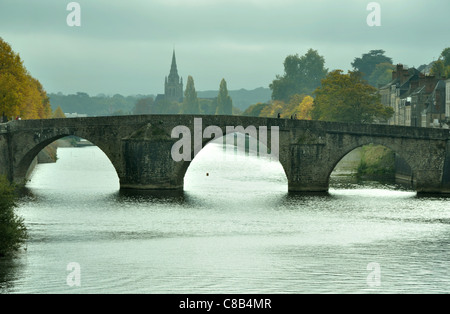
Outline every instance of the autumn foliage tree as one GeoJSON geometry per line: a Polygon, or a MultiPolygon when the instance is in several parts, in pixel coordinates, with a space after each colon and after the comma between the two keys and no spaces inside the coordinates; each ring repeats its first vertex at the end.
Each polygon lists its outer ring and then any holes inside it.
{"type": "Polygon", "coordinates": [[[306,120],[311,120],[314,100],[311,96],[296,94],[290,98],[289,102],[285,103],[285,102],[276,100],[271,102],[270,104],[263,104],[259,103],[249,107],[243,114],[249,116],[268,117],[278,117],[279,113],[281,118],[291,118],[306,120]]]}
{"type": "Polygon", "coordinates": [[[53,113],[52,118],[56,119],[65,118],[66,118],[66,117],[60,106],[58,106],[53,113]]]}
{"type": "Polygon", "coordinates": [[[393,109],[382,104],[376,88],[368,84],[368,82],[362,78],[361,72],[354,71],[350,71],[346,75],[340,69],[329,73],[326,78],[322,81],[322,85],[316,89],[315,93],[314,107],[311,118],[319,120],[354,123],[371,123],[377,120],[388,120],[393,114],[393,109]]]}
{"type": "Polygon", "coordinates": [[[310,120],[312,120],[312,114],[314,106],[314,101],[313,97],[309,96],[306,96],[298,106],[296,111],[296,115],[297,119],[310,120]]]}
{"type": "Polygon", "coordinates": [[[45,91],[40,82],[31,76],[24,66],[20,56],[12,50],[11,46],[0,37],[0,115],[4,115],[7,117],[14,117],[19,116],[23,119],[42,119],[51,117],[52,112],[49,100],[45,91]]]}

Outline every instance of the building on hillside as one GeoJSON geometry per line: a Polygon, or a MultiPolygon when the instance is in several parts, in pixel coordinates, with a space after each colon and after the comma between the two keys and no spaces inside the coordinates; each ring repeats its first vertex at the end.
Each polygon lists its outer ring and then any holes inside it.
{"type": "Polygon", "coordinates": [[[425,123],[422,124],[423,127],[444,127],[448,128],[446,121],[445,108],[446,110],[446,100],[445,96],[446,92],[446,84],[444,80],[439,80],[436,85],[428,99],[426,108],[423,113],[424,117],[421,121],[425,120],[425,123]]]}
{"type": "Polygon", "coordinates": [[[175,53],[175,49],[173,52],[172,61],[171,67],[169,75],[165,79],[165,83],[164,88],[165,94],[158,94],[155,100],[157,103],[163,100],[171,102],[173,101],[178,102],[183,102],[183,81],[182,77],[180,77],[178,73],[175,53]]]}
{"type": "Polygon", "coordinates": [[[447,79],[446,82],[446,107],[445,111],[446,121],[449,122],[450,120],[450,79],[447,79]]]}
{"type": "Polygon", "coordinates": [[[68,118],[85,118],[89,116],[87,114],[73,113],[64,113],[65,117],[68,118]]]}
{"type": "Polygon", "coordinates": [[[384,105],[392,107],[394,111],[394,115],[388,122],[388,124],[395,125],[422,127],[442,127],[446,116],[446,81],[431,75],[427,75],[413,68],[408,69],[399,63],[392,74],[392,81],[379,89],[381,100],[384,105]]]}
{"type": "Polygon", "coordinates": [[[388,122],[388,124],[393,125],[405,125],[407,113],[405,108],[408,104],[405,102],[401,103],[401,99],[405,99],[404,95],[410,91],[412,81],[413,82],[417,82],[422,73],[413,68],[409,69],[400,64],[398,64],[396,68],[392,74],[392,81],[388,84],[384,86],[379,89],[380,94],[383,105],[392,107],[394,111],[394,115],[388,122]]]}

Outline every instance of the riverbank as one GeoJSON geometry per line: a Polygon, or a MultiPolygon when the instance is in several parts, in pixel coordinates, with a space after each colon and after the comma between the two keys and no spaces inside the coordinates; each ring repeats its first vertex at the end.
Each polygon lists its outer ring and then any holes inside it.
{"type": "Polygon", "coordinates": [[[351,152],[340,161],[332,174],[335,177],[352,177],[363,180],[388,181],[407,183],[411,183],[413,181],[413,177],[411,169],[406,162],[391,150],[383,146],[370,144],[356,149],[351,152]]]}

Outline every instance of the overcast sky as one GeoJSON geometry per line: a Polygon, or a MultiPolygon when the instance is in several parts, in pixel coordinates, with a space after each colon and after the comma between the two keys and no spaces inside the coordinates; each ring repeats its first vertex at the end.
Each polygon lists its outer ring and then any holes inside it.
{"type": "Polygon", "coordinates": [[[172,52],[175,46],[179,73],[186,83],[187,75],[193,75],[197,91],[218,89],[221,79],[226,78],[229,90],[268,87],[277,74],[283,74],[283,60],[290,54],[304,55],[310,47],[316,50],[325,58],[327,68],[349,70],[353,59],[373,49],[383,49],[394,62],[416,67],[437,59],[444,48],[449,47],[450,0],[388,0],[376,1],[381,6],[381,26],[369,27],[366,21],[368,15],[367,6],[372,1],[360,0],[147,0],[79,0],[81,11],[81,27],[69,27],[66,22],[68,0],[0,0],[0,35],[20,55],[31,74],[40,80],[47,92],[75,93],[81,91],[94,95],[101,93],[126,95],[163,93],[165,76],[169,74],[172,52]]]}

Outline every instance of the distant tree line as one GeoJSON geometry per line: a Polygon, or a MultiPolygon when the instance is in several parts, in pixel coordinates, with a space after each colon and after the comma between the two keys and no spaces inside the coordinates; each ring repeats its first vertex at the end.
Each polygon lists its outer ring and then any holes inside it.
{"type": "Polygon", "coordinates": [[[51,93],[49,96],[53,110],[56,110],[59,106],[64,113],[79,113],[86,114],[89,116],[97,116],[122,115],[131,114],[138,100],[148,97],[143,95],[131,96],[123,96],[119,94],[116,94],[112,96],[108,96],[101,94],[94,96],[90,96],[89,94],[82,92],[77,92],[76,94],[64,95],[61,93],[55,94],[51,93]]]}
{"type": "Polygon", "coordinates": [[[192,76],[188,76],[186,87],[184,94],[183,102],[168,101],[164,99],[155,101],[153,97],[146,97],[138,100],[132,112],[134,114],[193,114],[216,115],[224,115],[241,114],[240,109],[233,107],[233,102],[229,94],[225,79],[221,80],[217,97],[211,98],[199,98],[195,86],[194,80],[192,76]]]}

